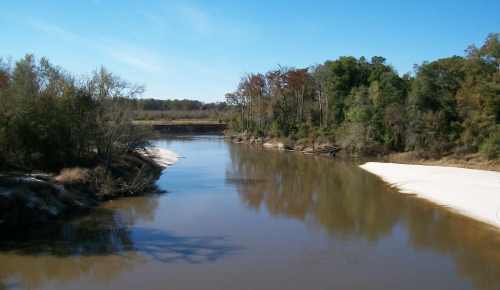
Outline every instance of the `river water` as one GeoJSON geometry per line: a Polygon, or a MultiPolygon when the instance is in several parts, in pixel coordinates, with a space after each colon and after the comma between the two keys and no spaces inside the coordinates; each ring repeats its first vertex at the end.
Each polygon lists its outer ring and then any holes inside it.
{"type": "Polygon", "coordinates": [[[0,241],[0,289],[313,289],[500,289],[500,231],[412,196],[399,193],[382,182],[375,176],[360,169],[361,161],[300,154],[244,145],[227,143],[218,136],[165,137],[157,142],[157,146],[177,152],[181,157],[178,163],[166,169],[157,184],[169,193],[153,196],[124,198],[78,213],[40,229],[34,229],[0,241]]]}

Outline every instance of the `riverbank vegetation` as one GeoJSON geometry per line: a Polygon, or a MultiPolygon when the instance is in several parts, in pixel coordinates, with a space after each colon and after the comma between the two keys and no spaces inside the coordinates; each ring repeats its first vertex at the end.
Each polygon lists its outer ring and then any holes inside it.
{"type": "Polygon", "coordinates": [[[133,109],[130,104],[145,91],[145,85],[132,83],[112,73],[102,66],[88,75],[75,76],[52,64],[45,58],[36,59],[34,55],[26,55],[23,59],[14,62],[0,58],[0,227],[7,226],[11,228],[19,223],[24,224],[32,221],[31,217],[37,217],[57,215],[63,209],[98,201],[155,190],[153,183],[163,169],[154,163],[147,155],[151,130],[143,126],[132,126],[133,109]]]}
{"type": "Polygon", "coordinates": [[[467,154],[480,153],[491,159],[500,159],[500,50],[499,33],[489,34],[483,46],[479,48],[474,45],[468,46],[465,57],[455,56],[415,65],[414,72],[400,76],[384,57],[376,56],[369,60],[365,58],[345,57],[304,68],[281,66],[264,73],[245,73],[234,92],[226,94],[226,103],[234,109],[230,124],[232,132],[244,132],[256,136],[272,136],[285,139],[289,142],[308,142],[313,144],[319,140],[340,144],[345,152],[372,155],[385,154],[391,152],[412,152],[436,158],[452,154],[467,154]]]}
{"type": "Polygon", "coordinates": [[[25,58],[14,63],[4,61],[0,62],[0,165],[2,170],[16,169],[23,170],[58,170],[64,167],[102,162],[109,166],[114,154],[129,153],[148,146],[145,136],[144,128],[131,127],[131,108],[128,103],[137,97],[141,96],[145,89],[144,85],[134,84],[110,72],[104,67],[94,70],[90,75],[75,77],[57,66],[52,65],[46,58],[37,59],[32,55],[27,54],[25,58]]]}

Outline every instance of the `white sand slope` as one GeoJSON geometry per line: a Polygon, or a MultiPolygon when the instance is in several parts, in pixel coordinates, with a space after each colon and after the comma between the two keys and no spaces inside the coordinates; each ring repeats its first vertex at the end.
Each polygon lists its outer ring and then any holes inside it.
{"type": "Polygon", "coordinates": [[[162,148],[154,147],[151,147],[147,148],[149,154],[154,156],[153,159],[156,163],[162,167],[166,168],[171,165],[175,164],[179,159],[180,158],[178,154],[174,152],[162,148]]]}
{"type": "Polygon", "coordinates": [[[401,192],[415,194],[420,197],[427,199],[437,204],[448,207],[462,214],[490,224],[496,227],[500,228],[500,172],[436,166],[410,165],[402,164],[369,162],[360,167],[380,177],[385,181],[398,188],[401,192]]]}

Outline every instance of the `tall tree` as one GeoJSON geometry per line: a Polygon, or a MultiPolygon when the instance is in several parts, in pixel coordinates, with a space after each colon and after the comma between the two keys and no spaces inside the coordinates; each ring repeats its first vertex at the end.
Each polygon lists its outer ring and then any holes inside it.
{"type": "Polygon", "coordinates": [[[131,120],[130,109],[127,105],[127,100],[141,96],[145,90],[145,85],[133,84],[108,71],[105,67],[101,66],[98,70],[95,70],[86,85],[87,91],[95,101],[95,115],[97,126],[95,133],[95,141],[98,153],[104,157],[109,166],[111,155],[115,144],[120,142],[126,138],[131,124],[131,120]]]}
{"type": "Polygon", "coordinates": [[[316,65],[310,66],[309,70],[313,77],[315,86],[314,87],[315,93],[317,97],[318,101],[319,111],[319,125],[321,126],[325,125],[326,127],[328,124],[328,113],[325,119],[324,116],[324,111],[328,112],[328,98],[325,97],[325,85],[328,80],[329,76],[329,72],[326,65],[322,64],[314,64],[316,65]]]}
{"type": "Polygon", "coordinates": [[[338,126],[345,120],[345,114],[347,110],[345,101],[352,88],[355,88],[362,84],[360,72],[358,68],[357,61],[354,57],[341,57],[337,60],[329,63],[328,69],[330,74],[330,78],[326,84],[326,91],[330,100],[333,121],[333,125],[338,126]]]}

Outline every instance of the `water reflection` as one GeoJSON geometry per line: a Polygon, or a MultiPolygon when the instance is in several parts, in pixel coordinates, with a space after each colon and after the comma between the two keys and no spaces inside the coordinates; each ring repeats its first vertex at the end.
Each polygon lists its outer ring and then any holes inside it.
{"type": "Polygon", "coordinates": [[[362,237],[375,241],[390,233],[402,210],[401,205],[402,200],[383,193],[386,187],[383,183],[364,172],[360,171],[355,163],[342,161],[334,162],[327,158],[320,156],[305,156],[280,152],[273,152],[269,153],[246,147],[239,148],[231,147],[231,163],[226,172],[226,179],[228,183],[234,183],[242,200],[248,208],[258,211],[262,205],[273,215],[282,216],[304,220],[308,218],[313,220],[313,224],[326,228],[332,235],[347,236],[354,238],[362,237]]]}
{"type": "Polygon", "coordinates": [[[49,225],[41,229],[19,234],[13,237],[3,239],[0,243],[0,271],[2,278],[22,282],[22,288],[31,289],[39,287],[48,282],[65,283],[83,277],[97,283],[105,283],[122,272],[129,271],[141,263],[145,262],[144,254],[135,251],[135,246],[131,237],[132,231],[130,221],[131,217],[126,216],[125,211],[117,212],[104,208],[86,209],[87,211],[49,225]]]}
{"type": "Polygon", "coordinates": [[[0,242],[0,289],[24,288],[31,289],[39,287],[48,282],[60,284],[84,278],[96,283],[107,283],[120,274],[153,260],[168,264],[181,262],[197,264],[211,262],[234,253],[240,249],[224,237],[212,236],[188,237],[150,228],[135,227],[136,223],[153,220],[158,203],[158,197],[138,197],[115,201],[105,206],[89,209],[49,225],[41,229],[2,238],[0,242]]]}
{"type": "MultiPolygon", "coordinates": [[[[230,151],[231,161],[226,170],[226,182],[235,186],[242,201],[249,209],[259,211],[262,206],[272,215],[298,219],[306,222],[310,227],[325,229],[329,236],[337,242],[350,238],[375,243],[384,237],[391,238],[397,225],[407,229],[409,238],[408,245],[417,250],[432,250],[452,257],[458,275],[472,278],[474,285],[479,289],[500,289],[500,232],[489,228],[483,224],[453,213],[411,196],[401,194],[390,188],[371,174],[359,169],[356,163],[315,156],[306,156],[281,152],[268,152],[244,146],[237,147],[231,146],[230,151]]],[[[314,254],[310,258],[315,261],[318,255],[314,254]]]]}

